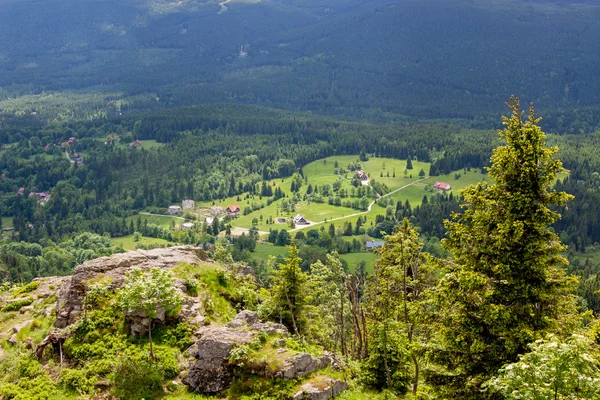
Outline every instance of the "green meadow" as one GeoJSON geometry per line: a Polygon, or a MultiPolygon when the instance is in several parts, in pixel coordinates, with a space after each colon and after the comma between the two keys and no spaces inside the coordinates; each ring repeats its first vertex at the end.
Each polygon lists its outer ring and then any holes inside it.
{"type": "Polygon", "coordinates": [[[134,239],[134,235],[128,235],[123,237],[111,238],[111,242],[113,246],[122,248],[127,251],[136,249],[138,245],[142,244],[144,245],[157,244],[162,246],[165,245],[176,245],[173,243],[171,243],[166,240],[157,238],[145,237],[142,236],[140,240],[136,242],[134,239]]]}

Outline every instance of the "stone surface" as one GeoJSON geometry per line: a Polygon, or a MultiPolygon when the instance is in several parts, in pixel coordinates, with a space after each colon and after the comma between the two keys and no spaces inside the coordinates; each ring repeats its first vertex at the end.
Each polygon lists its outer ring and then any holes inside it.
{"type": "MultiPolygon", "coordinates": [[[[64,328],[75,322],[82,311],[82,307],[89,281],[101,277],[109,283],[111,290],[116,290],[122,286],[126,271],[133,267],[145,269],[154,267],[167,268],[172,268],[181,263],[198,264],[205,259],[205,253],[198,247],[181,246],[175,247],[133,251],[100,258],[88,261],[77,267],[71,277],[62,283],[57,302],[57,319],[54,327],[64,328]]],[[[143,328],[143,324],[135,328],[143,328]]]]}
{"type": "Polygon", "coordinates": [[[343,381],[327,378],[323,384],[317,384],[310,382],[301,386],[299,391],[291,397],[294,400],[324,400],[331,399],[338,396],[344,391],[348,389],[348,384],[343,381]]]}
{"type": "Polygon", "coordinates": [[[217,393],[229,387],[232,379],[229,362],[230,353],[236,346],[252,342],[258,332],[267,330],[276,333],[288,333],[287,328],[281,324],[261,323],[256,312],[246,310],[241,312],[229,323],[224,327],[202,327],[196,333],[200,338],[185,353],[193,358],[183,382],[195,391],[203,393],[217,393]]]}
{"type": "Polygon", "coordinates": [[[283,367],[275,373],[275,378],[292,379],[298,377],[302,377],[316,371],[321,368],[321,360],[307,353],[300,353],[285,361],[283,367]]]}
{"type": "Polygon", "coordinates": [[[250,343],[255,336],[255,332],[248,330],[239,330],[226,327],[219,327],[215,328],[204,328],[199,333],[202,337],[186,352],[195,358],[195,361],[191,364],[187,375],[182,381],[195,391],[203,393],[217,393],[229,387],[231,380],[231,374],[228,368],[228,359],[233,348],[238,345],[250,343]]]}

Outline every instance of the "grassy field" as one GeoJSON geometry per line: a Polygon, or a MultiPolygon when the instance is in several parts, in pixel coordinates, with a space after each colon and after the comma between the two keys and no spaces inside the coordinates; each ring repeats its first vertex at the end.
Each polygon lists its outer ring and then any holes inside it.
{"type": "MultiPolygon", "coordinates": [[[[270,216],[275,222],[279,218],[286,219],[300,213],[308,220],[314,223],[325,223],[329,224],[332,219],[341,218],[354,221],[362,211],[340,206],[336,206],[325,203],[310,203],[306,201],[301,201],[296,204],[296,211],[284,213],[281,207],[281,199],[261,209],[240,217],[233,221],[231,225],[249,229],[252,225],[252,219],[258,219],[257,227],[260,231],[267,232],[271,229],[290,229],[286,223],[265,224],[270,216]]],[[[418,174],[421,169],[427,173],[429,169],[429,163],[413,161],[413,170],[405,171],[407,161],[388,158],[373,158],[361,163],[361,168],[369,174],[372,179],[386,184],[391,191],[416,182],[419,178],[418,174]]],[[[349,164],[358,160],[358,156],[333,156],[310,163],[303,168],[306,181],[301,190],[302,195],[306,190],[309,184],[313,186],[333,185],[336,180],[342,181],[341,187],[350,191],[354,189],[350,182],[355,173],[349,172],[344,175],[334,174],[336,160],[339,168],[347,168],[349,164]]],[[[233,196],[213,203],[224,208],[230,205],[237,204],[243,209],[255,203],[266,203],[266,199],[262,199],[258,196],[251,196],[247,195],[233,196]]],[[[290,193],[291,178],[273,180],[268,183],[275,188],[280,186],[284,192],[290,193]]],[[[374,206],[372,211],[365,215],[370,219],[385,211],[382,207],[374,206]]],[[[207,208],[214,204],[210,202],[197,202],[197,207],[207,208]]],[[[343,227],[344,219],[333,222],[336,226],[343,227]]],[[[425,185],[416,191],[425,193],[425,185]]],[[[421,193],[419,200],[423,197],[421,193]]]]}
{"type": "Polygon", "coordinates": [[[288,248],[280,246],[276,246],[268,244],[257,243],[255,250],[252,254],[251,252],[253,258],[258,261],[262,261],[267,262],[270,255],[275,256],[281,255],[286,258],[289,254],[288,248]]]}
{"type": "MultiPolygon", "coordinates": [[[[255,251],[251,254],[254,260],[267,262],[270,255],[271,256],[279,256],[286,257],[290,254],[286,247],[257,243],[255,251]]],[[[350,271],[354,271],[356,264],[360,261],[366,261],[366,271],[370,273],[374,273],[373,264],[377,257],[376,254],[369,252],[361,252],[359,253],[349,253],[340,255],[341,259],[345,260],[348,264],[350,271]]]]}
{"type": "Polygon", "coordinates": [[[153,215],[140,214],[132,216],[125,218],[128,225],[132,219],[135,225],[139,216],[142,221],[147,220],[147,223],[150,224],[160,225],[167,228],[171,227],[172,220],[178,225],[185,221],[180,217],[164,215],[153,215]]]}
{"type": "Polygon", "coordinates": [[[421,204],[424,195],[430,196],[435,193],[431,188],[435,182],[440,181],[450,184],[451,190],[446,193],[453,193],[454,196],[459,196],[459,191],[470,185],[485,180],[489,181],[489,176],[486,174],[481,174],[478,169],[467,172],[459,171],[461,175],[459,179],[455,179],[455,172],[446,175],[442,175],[428,178],[391,195],[394,200],[404,202],[408,200],[411,205],[414,206],[421,204]]]}
{"type": "Polygon", "coordinates": [[[373,253],[369,252],[361,252],[359,253],[349,253],[340,255],[340,258],[344,260],[348,263],[349,270],[354,273],[356,265],[359,261],[364,261],[366,264],[366,273],[374,273],[373,262],[377,259],[377,255],[373,253]]]}
{"type": "MultiPolygon", "coordinates": [[[[135,242],[133,235],[128,235],[121,237],[115,238],[111,238],[111,242],[113,246],[120,247],[127,251],[131,250],[135,250],[139,244],[147,245],[152,244],[168,245],[169,243],[167,240],[155,238],[146,237],[142,237],[138,242],[135,242]]],[[[175,245],[173,242],[171,245],[175,245]]]]}
{"type": "Polygon", "coordinates": [[[12,227],[13,225],[13,217],[1,217],[2,219],[2,226],[3,228],[12,227]]]}

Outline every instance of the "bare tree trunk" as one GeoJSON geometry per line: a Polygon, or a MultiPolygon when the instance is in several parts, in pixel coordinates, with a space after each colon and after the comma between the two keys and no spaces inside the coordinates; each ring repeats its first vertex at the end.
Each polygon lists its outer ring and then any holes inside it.
{"type": "Polygon", "coordinates": [[[62,345],[62,341],[59,340],[58,342],[59,346],[60,360],[60,370],[59,375],[61,375],[63,366],[63,356],[62,345]]]}
{"type": "Polygon", "coordinates": [[[286,297],[288,304],[288,306],[290,310],[293,326],[295,333],[295,334],[299,334],[299,332],[296,323],[292,304],[287,293],[286,292],[286,297]]]}
{"type": "Polygon", "coordinates": [[[149,328],[148,330],[149,336],[150,354],[153,361],[155,358],[153,351],[152,334],[151,336],[152,324],[152,320],[150,317],[149,322],[149,328]]]}

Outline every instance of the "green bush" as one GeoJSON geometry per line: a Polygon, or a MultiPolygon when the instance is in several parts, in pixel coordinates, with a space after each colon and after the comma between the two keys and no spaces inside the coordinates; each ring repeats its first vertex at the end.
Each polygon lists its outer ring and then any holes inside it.
{"type": "Polygon", "coordinates": [[[33,298],[29,297],[27,298],[15,301],[3,307],[0,311],[4,312],[17,311],[21,309],[22,307],[27,306],[33,303],[33,298]]]}
{"type": "Polygon", "coordinates": [[[29,293],[35,290],[39,287],[39,282],[35,281],[33,281],[17,290],[14,295],[16,297],[19,295],[26,293],[29,293]]]}
{"type": "Polygon", "coordinates": [[[125,356],[120,359],[116,367],[111,380],[113,384],[111,391],[113,395],[123,400],[153,399],[159,396],[162,392],[162,382],[164,375],[161,368],[157,368],[154,362],[148,359],[139,358],[135,359],[125,356]]]}
{"type": "Polygon", "coordinates": [[[185,283],[186,287],[186,291],[188,295],[195,297],[198,296],[198,283],[196,280],[192,279],[186,279],[185,283]]]}
{"type": "Polygon", "coordinates": [[[94,386],[95,377],[88,377],[85,370],[77,369],[64,369],[61,374],[59,384],[69,391],[76,392],[80,394],[89,394],[94,386]]]}

